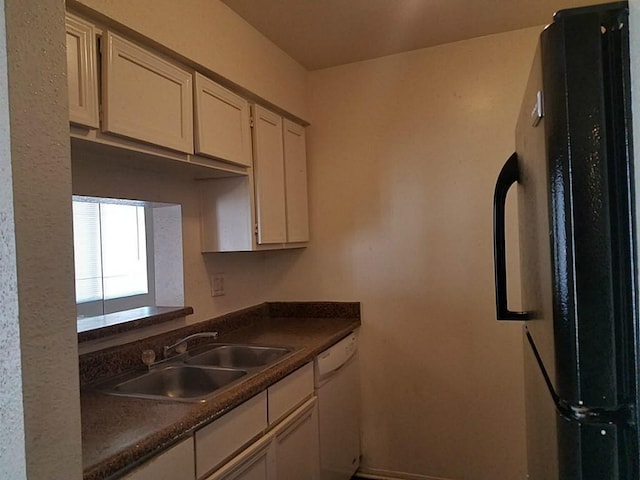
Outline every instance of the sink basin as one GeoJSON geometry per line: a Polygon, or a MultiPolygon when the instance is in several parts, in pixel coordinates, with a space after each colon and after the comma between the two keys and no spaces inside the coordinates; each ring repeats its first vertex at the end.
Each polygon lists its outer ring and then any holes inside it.
{"type": "Polygon", "coordinates": [[[194,354],[184,363],[194,365],[202,365],[235,368],[254,368],[268,365],[280,359],[291,352],[292,348],[232,344],[234,345],[220,345],[210,348],[202,353],[194,354]]]}
{"type": "Polygon", "coordinates": [[[178,365],[171,365],[160,369],[155,369],[128,380],[122,381],[102,390],[108,393],[116,395],[161,399],[168,399],[182,401],[202,401],[210,395],[246,375],[246,371],[235,369],[213,368],[200,368],[192,366],[178,365]]]}
{"type": "Polygon", "coordinates": [[[161,361],[165,366],[157,365],[147,372],[133,372],[107,381],[93,387],[103,393],[119,396],[183,402],[205,402],[236,383],[256,375],[276,362],[283,359],[295,350],[291,348],[282,346],[269,346],[238,344],[210,344],[170,359],[161,361]]]}

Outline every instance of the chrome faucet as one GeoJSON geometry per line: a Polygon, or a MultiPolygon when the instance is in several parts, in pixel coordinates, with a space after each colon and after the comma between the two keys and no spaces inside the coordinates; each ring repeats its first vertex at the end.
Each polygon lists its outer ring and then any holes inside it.
{"type": "Polygon", "coordinates": [[[169,352],[173,349],[179,354],[185,353],[187,346],[187,342],[192,339],[203,338],[209,337],[214,339],[218,337],[218,332],[202,332],[190,335],[179,340],[172,345],[168,346],[164,346],[163,353],[163,358],[167,358],[169,352]]]}

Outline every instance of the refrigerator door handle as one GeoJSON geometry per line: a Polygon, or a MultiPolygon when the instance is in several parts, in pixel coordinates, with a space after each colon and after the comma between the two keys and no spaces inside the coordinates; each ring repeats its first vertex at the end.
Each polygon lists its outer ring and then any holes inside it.
{"type": "Polygon", "coordinates": [[[497,320],[526,320],[530,317],[528,312],[517,312],[509,310],[507,304],[506,252],[505,223],[505,206],[507,194],[510,187],[519,180],[518,158],[516,153],[513,153],[503,167],[498,177],[495,188],[493,206],[493,229],[494,251],[495,285],[497,320]]]}

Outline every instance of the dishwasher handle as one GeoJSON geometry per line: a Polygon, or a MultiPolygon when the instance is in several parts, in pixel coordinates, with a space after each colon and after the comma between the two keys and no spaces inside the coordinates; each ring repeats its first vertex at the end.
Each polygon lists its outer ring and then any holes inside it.
{"type": "Polygon", "coordinates": [[[315,378],[317,383],[336,374],[344,365],[348,363],[351,358],[354,357],[358,349],[356,332],[352,332],[334,345],[318,355],[314,361],[315,378]]]}
{"type": "Polygon", "coordinates": [[[352,362],[356,352],[354,351],[346,360],[338,365],[332,369],[327,371],[320,374],[318,379],[318,383],[322,384],[327,382],[328,380],[336,375],[345,368],[352,362]]]}

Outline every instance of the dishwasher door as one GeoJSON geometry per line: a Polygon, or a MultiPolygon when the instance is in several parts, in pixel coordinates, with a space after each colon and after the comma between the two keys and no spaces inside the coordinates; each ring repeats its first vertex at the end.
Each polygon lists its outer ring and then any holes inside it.
{"type": "Polygon", "coordinates": [[[319,356],[316,362],[316,394],[318,398],[320,445],[321,480],[349,480],[359,467],[360,459],[360,393],[358,360],[355,335],[353,334],[319,356]],[[329,365],[333,367],[329,372],[325,367],[329,365]]]}

